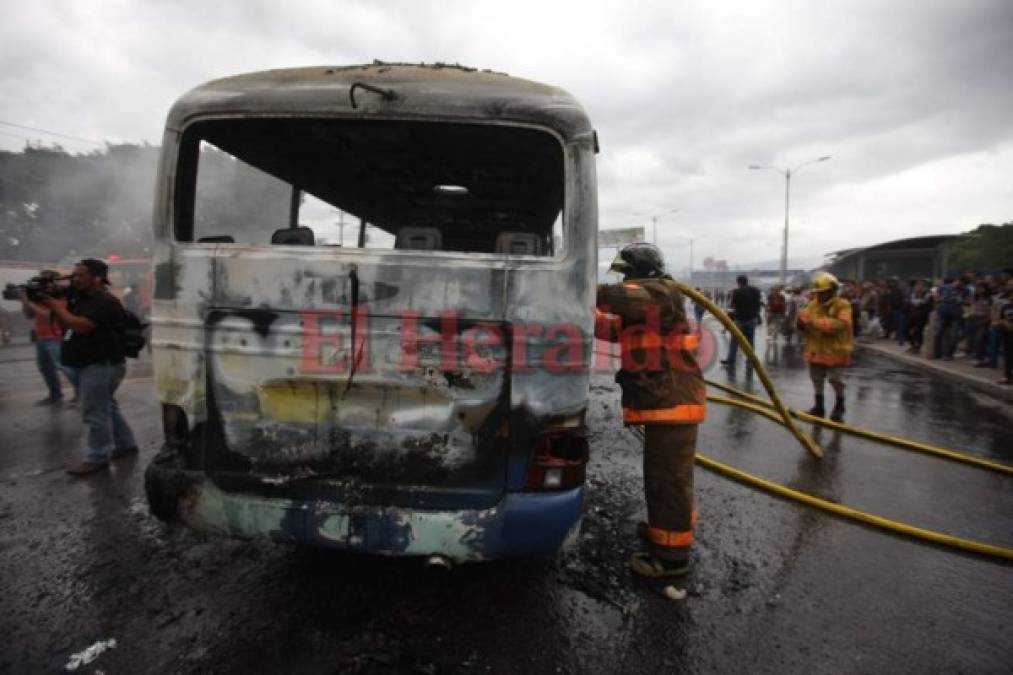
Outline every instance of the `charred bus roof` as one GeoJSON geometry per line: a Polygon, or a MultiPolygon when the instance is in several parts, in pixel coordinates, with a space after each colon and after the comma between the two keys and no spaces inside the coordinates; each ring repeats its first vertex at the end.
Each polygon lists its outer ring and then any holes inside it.
{"type": "Polygon", "coordinates": [[[195,118],[223,115],[291,115],[298,116],[331,115],[411,119],[494,120],[547,127],[559,134],[565,142],[592,141],[593,130],[582,106],[567,92],[559,88],[490,71],[471,69],[456,65],[394,64],[377,62],[366,65],[331,67],[324,66],[273,70],[244,74],[208,82],[188,92],[175,103],[168,116],[167,127],[178,132],[195,118]]]}

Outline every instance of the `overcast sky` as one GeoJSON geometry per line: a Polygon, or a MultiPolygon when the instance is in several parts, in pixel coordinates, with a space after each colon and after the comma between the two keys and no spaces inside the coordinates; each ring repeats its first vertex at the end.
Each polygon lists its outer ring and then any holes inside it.
{"type": "MultiPolygon", "coordinates": [[[[650,224],[640,213],[658,213],[659,240],[676,272],[688,264],[686,238],[692,237],[697,268],[705,256],[727,259],[730,265],[778,259],[784,215],[784,178],[771,171],[748,171],[750,163],[789,168],[826,154],[833,159],[806,167],[792,180],[790,259],[811,264],[828,251],[914,235],[961,232],[983,223],[1013,221],[1013,0],[845,0],[838,2],[534,2],[323,1],[319,2],[7,2],[0,28],[0,121],[45,129],[84,139],[159,143],[166,112],[174,99],[200,82],[239,72],[291,66],[389,61],[457,62],[561,86],[582,101],[598,131],[603,152],[598,156],[600,228],[650,224]]],[[[83,152],[97,147],[86,143],[0,124],[0,149],[21,150],[27,136],[83,152]]]]}

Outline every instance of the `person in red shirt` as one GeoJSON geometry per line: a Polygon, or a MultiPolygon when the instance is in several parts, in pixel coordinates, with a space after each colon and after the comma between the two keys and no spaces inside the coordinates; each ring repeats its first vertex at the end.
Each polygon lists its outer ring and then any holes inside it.
{"type": "MultiPolygon", "coordinates": [[[[48,396],[36,402],[36,406],[47,406],[61,404],[63,397],[58,372],[62,370],[60,363],[60,353],[63,328],[47,306],[32,302],[23,291],[20,297],[24,316],[33,320],[33,329],[35,337],[36,359],[37,366],[48,389],[48,396]]],[[[62,276],[59,272],[52,270],[42,270],[38,276],[55,280],[62,276]]],[[[61,299],[57,301],[61,306],[66,307],[66,301],[61,299]]]]}
{"type": "Polygon", "coordinates": [[[768,294],[766,305],[767,337],[767,341],[773,341],[776,345],[778,336],[783,332],[785,317],[787,308],[785,296],[783,295],[781,286],[773,286],[768,294]]]}

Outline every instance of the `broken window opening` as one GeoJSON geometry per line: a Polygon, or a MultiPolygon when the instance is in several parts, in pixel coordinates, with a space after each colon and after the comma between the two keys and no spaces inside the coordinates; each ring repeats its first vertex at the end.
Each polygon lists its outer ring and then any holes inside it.
{"type": "Polygon", "coordinates": [[[560,256],[564,248],[563,207],[564,175],[562,145],[556,136],[543,130],[514,126],[390,120],[283,119],[219,119],[193,124],[184,132],[177,175],[175,232],[177,241],[346,247],[530,256],[560,256]]]}

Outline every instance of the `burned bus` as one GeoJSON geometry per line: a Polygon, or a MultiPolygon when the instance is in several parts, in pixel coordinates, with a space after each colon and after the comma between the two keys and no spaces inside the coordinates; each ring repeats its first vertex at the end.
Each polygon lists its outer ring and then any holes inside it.
{"type": "Polygon", "coordinates": [[[576,534],[580,522],[588,448],[585,421],[592,354],[597,215],[595,166],[596,136],[580,103],[560,88],[461,66],[377,64],[276,70],[211,81],[182,96],[169,111],[162,147],[156,198],[152,339],[154,375],[164,428],[164,446],[146,470],[146,491],[152,513],[202,531],[382,554],[434,556],[449,562],[552,553],[576,534]]]}

